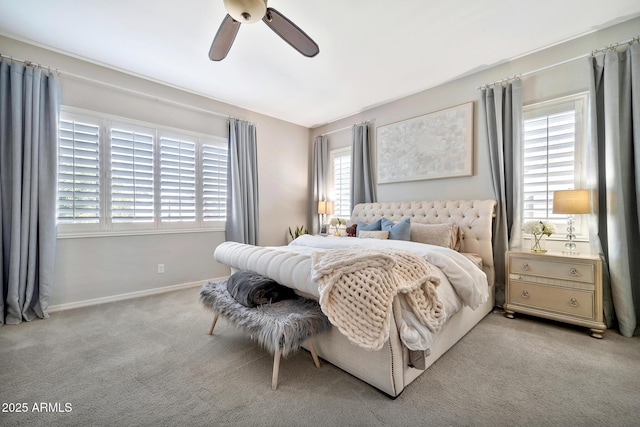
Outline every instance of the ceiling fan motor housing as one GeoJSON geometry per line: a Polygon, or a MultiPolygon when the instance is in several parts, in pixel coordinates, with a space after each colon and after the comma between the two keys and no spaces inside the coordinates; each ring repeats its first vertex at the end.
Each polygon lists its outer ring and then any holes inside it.
{"type": "Polygon", "coordinates": [[[225,7],[228,12],[218,30],[209,51],[209,58],[213,61],[220,61],[226,57],[235,39],[239,29],[243,23],[253,23],[261,20],[282,39],[304,56],[313,57],[319,53],[318,45],[302,30],[290,20],[273,8],[267,8],[267,0],[224,0],[225,7]]]}
{"type": "Polygon", "coordinates": [[[266,13],[266,0],[224,0],[225,7],[229,15],[235,20],[241,23],[254,23],[262,20],[266,13]]]}

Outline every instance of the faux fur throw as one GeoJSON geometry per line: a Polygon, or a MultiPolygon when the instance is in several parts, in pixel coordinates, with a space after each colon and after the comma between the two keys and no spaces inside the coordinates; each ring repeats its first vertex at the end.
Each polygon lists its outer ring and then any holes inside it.
{"type": "Polygon", "coordinates": [[[311,336],[329,330],[331,325],[316,301],[299,297],[270,304],[260,305],[254,308],[248,308],[238,303],[227,291],[227,280],[221,281],[211,281],[204,285],[200,292],[200,302],[208,309],[220,315],[247,333],[260,344],[273,354],[279,348],[284,357],[296,350],[311,336]]]}
{"type": "Polygon", "coordinates": [[[391,249],[383,250],[375,250],[359,248],[348,248],[315,253],[312,258],[312,279],[319,284],[320,303],[322,310],[333,324],[353,343],[366,349],[379,350],[389,338],[393,300],[398,293],[406,293],[406,300],[419,321],[433,332],[438,332],[445,319],[443,305],[437,296],[436,289],[440,281],[424,258],[411,252],[391,249]]]}
{"type": "Polygon", "coordinates": [[[242,270],[235,273],[230,276],[227,281],[227,289],[233,298],[241,304],[247,307],[254,307],[264,304],[277,302],[282,300],[294,298],[296,295],[293,289],[283,286],[270,278],[251,271],[242,270]]]}

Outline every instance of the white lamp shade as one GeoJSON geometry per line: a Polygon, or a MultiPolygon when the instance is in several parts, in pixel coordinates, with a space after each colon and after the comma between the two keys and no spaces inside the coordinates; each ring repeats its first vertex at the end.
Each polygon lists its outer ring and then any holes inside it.
{"type": "Polygon", "coordinates": [[[329,201],[319,201],[318,204],[318,214],[327,214],[329,215],[333,213],[333,202],[329,201]]]}
{"type": "Polygon", "coordinates": [[[564,190],[562,191],[555,191],[553,195],[553,213],[560,214],[585,214],[590,212],[589,194],[589,190],[564,190]]]}

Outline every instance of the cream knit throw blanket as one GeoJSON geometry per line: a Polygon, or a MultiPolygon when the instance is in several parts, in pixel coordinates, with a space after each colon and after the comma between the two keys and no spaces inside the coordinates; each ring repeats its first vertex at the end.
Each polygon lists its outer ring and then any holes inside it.
{"type": "Polygon", "coordinates": [[[312,279],[319,284],[320,303],[322,310],[333,324],[353,343],[366,349],[379,350],[389,338],[393,299],[399,293],[406,293],[406,300],[419,321],[435,333],[439,330],[445,319],[443,305],[437,296],[436,289],[440,281],[424,258],[411,252],[391,249],[385,250],[377,250],[358,248],[347,248],[314,253],[312,257],[312,279]]]}

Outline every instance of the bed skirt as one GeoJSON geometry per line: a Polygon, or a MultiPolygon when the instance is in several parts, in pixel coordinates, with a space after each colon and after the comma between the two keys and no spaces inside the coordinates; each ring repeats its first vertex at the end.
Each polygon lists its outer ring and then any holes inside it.
{"type": "MultiPolygon", "coordinates": [[[[390,397],[395,398],[412,382],[422,374],[424,370],[410,367],[409,350],[403,346],[398,333],[398,325],[400,313],[399,300],[394,301],[394,315],[392,319],[391,336],[381,349],[377,351],[368,351],[350,343],[347,338],[334,327],[328,332],[317,336],[314,340],[315,347],[319,356],[327,361],[367,383],[375,387],[390,397]]],[[[465,307],[449,319],[436,336],[429,354],[425,359],[425,369],[431,365],[465,335],[494,308],[494,287],[490,287],[490,299],[475,310],[465,307]]]]}

